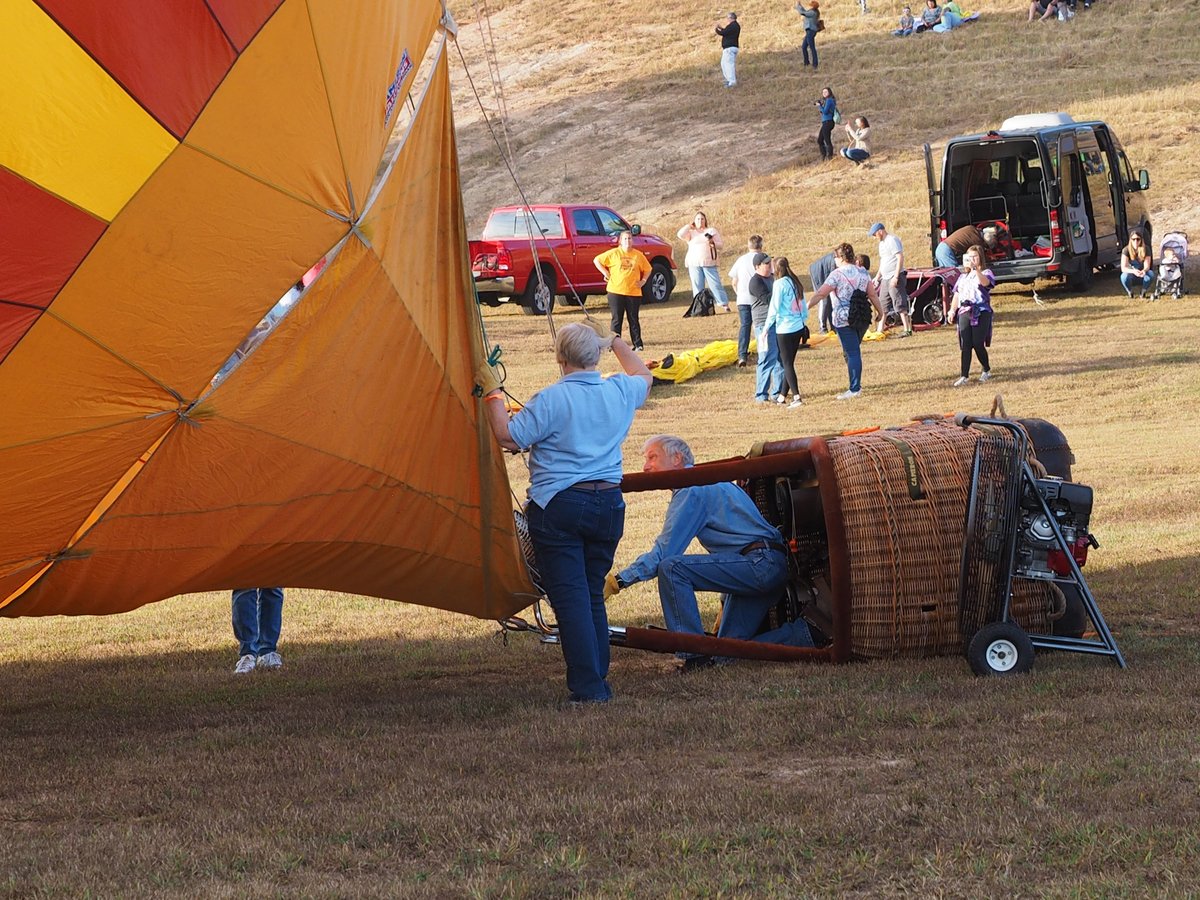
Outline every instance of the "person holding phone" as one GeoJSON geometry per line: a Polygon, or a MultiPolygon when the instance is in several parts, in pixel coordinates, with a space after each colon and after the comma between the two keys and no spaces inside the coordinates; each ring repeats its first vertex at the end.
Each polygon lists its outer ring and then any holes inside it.
{"type": "Polygon", "coordinates": [[[991,344],[993,311],[990,305],[990,293],[995,284],[995,277],[991,269],[985,269],[986,252],[983,246],[978,244],[971,247],[964,253],[962,271],[955,284],[950,312],[950,321],[956,321],[961,354],[960,377],[953,382],[954,388],[968,384],[972,353],[978,358],[982,368],[978,381],[985,382],[991,378],[989,357],[987,347],[991,344]]]}
{"type": "Polygon", "coordinates": [[[691,222],[679,229],[676,236],[687,244],[687,248],[684,263],[688,270],[694,296],[707,286],[711,291],[718,309],[725,313],[730,313],[728,297],[721,283],[717,263],[718,253],[723,247],[723,240],[719,231],[710,225],[704,211],[698,211],[691,222]]]}

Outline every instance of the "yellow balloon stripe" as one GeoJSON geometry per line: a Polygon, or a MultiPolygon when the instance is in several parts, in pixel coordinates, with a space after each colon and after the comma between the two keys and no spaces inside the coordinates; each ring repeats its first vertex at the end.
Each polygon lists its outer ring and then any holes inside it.
{"type": "Polygon", "coordinates": [[[0,164],[49,192],[59,196],[109,222],[176,146],[178,142],[138,105],[133,99],[31,0],[0,0],[0,164]]]}

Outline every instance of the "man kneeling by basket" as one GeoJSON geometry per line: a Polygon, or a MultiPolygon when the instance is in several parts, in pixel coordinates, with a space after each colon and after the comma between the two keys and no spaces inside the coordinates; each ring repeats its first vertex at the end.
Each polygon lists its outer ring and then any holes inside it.
{"type": "MultiPolygon", "coordinates": [[[[650,549],[622,571],[608,574],[605,587],[606,599],[632,584],[657,578],[660,600],[666,625],[673,632],[705,635],[695,591],[724,592],[718,637],[813,647],[813,638],[804,620],[797,620],[765,633],[758,633],[770,609],[780,600],[788,575],[786,549],[778,530],[765,520],[747,493],[731,482],[674,489],[662,531],[650,549]],[[701,554],[684,553],[695,537],[708,553],[701,554]]],[[[694,465],[693,453],[685,440],[669,435],[656,435],[644,444],[645,472],[683,469],[694,465]]],[[[720,658],[680,652],[683,672],[727,662],[720,658]]]]}

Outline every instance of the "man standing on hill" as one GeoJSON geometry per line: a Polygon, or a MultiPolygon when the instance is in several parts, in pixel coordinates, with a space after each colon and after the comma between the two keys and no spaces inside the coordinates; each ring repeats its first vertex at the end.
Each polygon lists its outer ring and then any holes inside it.
{"type": "Polygon", "coordinates": [[[756,234],[748,238],[747,251],[738,258],[728,272],[731,283],[735,291],[737,308],[739,315],[739,331],[737,349],[739,367],[745,367],[747,363],[749,342],[751,335],[753,298],[750,292],[750,282],[755,273],[753,258],[762,251],[763,238],[756,234]]]}
{"type": "Polygon", "coordinates": [[[737,12],[729,12],[727,24],[723,26],[719,24],[715,27],[716,34],[720,35],[722,40],[721,69],[726,88],[735,87],[737,83],[736,72],[736,60],[739,50],[740,25],[737,20],[737,12]]]}
{"type": "Polygon", "coordinates": [[[883,303],[885,311],[885,320],[881,324],[880,330],[886,329],[886,312],[890,311],[898,314],[903,326],[902,337],[912,336],[912,326],[909,299],[906,288],[906,281],[903,263],[904,259],[902,243],[897,236],[888,232],[882,223],[877,222],[870,227],[868,235],[879,240],[879,296],[883,303]]]}

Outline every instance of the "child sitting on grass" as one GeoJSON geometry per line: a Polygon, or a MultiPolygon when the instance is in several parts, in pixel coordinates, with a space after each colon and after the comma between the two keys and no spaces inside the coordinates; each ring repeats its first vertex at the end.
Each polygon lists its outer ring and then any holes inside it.
{"type": "Polygon", "coordinates": [[[908,36],[913,34],[914,26],[914,19],[911,13],[911,7],[905,6],[902,14],[899,19],[899,27],[891,32],[895,36],[908,36]]]}

